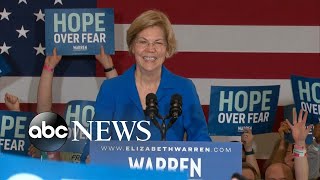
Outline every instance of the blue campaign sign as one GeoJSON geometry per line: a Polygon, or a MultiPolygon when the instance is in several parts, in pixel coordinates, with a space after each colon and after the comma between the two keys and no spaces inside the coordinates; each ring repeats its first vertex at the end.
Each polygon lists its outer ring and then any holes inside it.
{"type": "Polygon", "coordinates": [[[244,128],[251,128],[253,134],[259,134],[272,132],[276,112],[278,105],[279,91],[280,85],[275,85],[273,86],[243,86],[233,87],[213,86],[211,87],[210,106],[208,125],[210,135],[234,136],[238,136],[242,134],[244,128]]]}
{"type": "Polygon", "coordinates": [[[242,152],[240,143],[205,142],[161,141],[148,141],[144,142],[138,141],[116,141],[102,142],[90,141],[90,155],[91,163],[96,164],[104,164],[133,169],[139,169],[153,171],[172,171],[177,172],[181,171],[187,173],[189,179],[230,179],[231,175],[236,172],[241,172],[241,156],[242,152]]]}
{"type": "MultiPolygon", "coordinates": [[[[292,125],[293,123],[293,115],[294,111],[296,111],[295,105],[293,104],[291,105],[284,106],[284,120],[287,119],[289,120],[292,125]]],[[[294,140],[292,136],[292,135],[291,131],[290,133],[285,133],[285,140],[288,142],[293,144],[294,142],[294,140]]],[[[306,144],[311,144],[313,139],[313,135],[312,134],[313,128],[312,128],[309,133],[306,139],[306,144]]]]}
{"type": "Polygon", "coordinates": [[[318,124],[320,121],[320,79],[318,78],[310,78],[299,76],[292,75],[291,78],[291,82],[294,101],[296,106],[297,112],[299,112],[301,108],[305,111],[309,112],[308,113],[307,125],[310,124],[318,124]]]}
{"type": "Polygon", "coordinates": [[[11,69],[10,66],[6,63],[5,59],[1,54],[0,57],[0,77],[5,75],[9,73],[10,71],[11,73],[11,69]]]}
{"type": "Polygon", "coordinates": [[[49,161],[41,161],[37,159],[0,154],[0,166],[1,168],[0,179],[8,179],[13,180],[22,179],[26,180],[33,179],[31,180],[54,179],[62,179],[66,180],[77,179],[82,180],[91,179],[141,179],[145,180],[154,179],[158,180],[167,178],[168,179],[186,179],[186,175],[179,173],[171,173],[140,171],[136,170],[136,171],[123,168],[116,167],[110,166],[86,165],[82,164],[75,164],[63,162],[49,161]]]}
{"type": "Polygon", "coordinates": [[[115,49],[114,44],[114,11],[110,8],[106,9],[100,8],[90,9],[46,9],[45,12],[46,17],[45,26],[45,32],[46,54],[51,56],[55,46],[59,55],[94,55],[100,53],[100,47],[103,46],[106,54],[114,54],[115,49]]]}
{"type": "Polygon", "coordinates": [[[89,125],[88,121],[91,121],[94,115],[94,106],[95,102],[93,101],[73,100],[75,101],[70,101],[66,106],[65,112],[64,115],[65,120],[69,128],[69,133],[68,138],[66,142],[59,150],[60,151],[67,152],[71,152],[82,153],[84,147],[87,141],[87,138],[82,131],[80,131],[78,127],[75,129],[75,123],[71,122],[74,121],[79,122],[88,132],[89,125]],[[77,133],[74,133],[74,129],[75,131],[77,133]]]}
{"type": "Polygon", "coordinates": [[[2,152],[27,156],[28,150],[31,144],[30,143],[28,133],[29,125],[35,114],[30,112],[26,112],[6,111],[0,111],[1,128],[0,135],[0,151],[2,152]]]}

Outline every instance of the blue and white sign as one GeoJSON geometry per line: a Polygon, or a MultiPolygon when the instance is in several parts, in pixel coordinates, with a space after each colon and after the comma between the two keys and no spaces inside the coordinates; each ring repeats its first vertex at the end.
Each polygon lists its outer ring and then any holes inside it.
{"type": "Polygon", "coordinates": [[[100,53],[100,47],[103,46],[106,54],[114,54],[115,49],[114,44],[114,12],[112,8],[104,9],[100,8],[92,9],[46,9],[45,12],[46,16],[45,27],[45,32],[46,54],[51,56],[55,46],[59,55],[94,55],[100,53]]]}
{"type": "Polygon", "coordinates": [[[9,73],[10,71],[11,73],[11,69],[10,67],[6,62],[5,58],[1,55],[0,56],[0,77],[5,75],[9,73]]]}
{"type": "Polygon", "coordinates": [[[114,141],[104,142],[90,141],[90,155],[91,163],[98,164],[103,164],[129,168],[132,169],[139,169],[151,171],[170,171],[177,172],[181,171],[187,173],[189,179],[201,179],[205,180],[210,179],[230,179],[231,175],[236,172],[241,172],[242,165],[241,158],[241,143],[204,142],[176,141],[148,141],[144,142],[138,141],[114,141]]]}
{"type": "Polygon", "coordinates": [[[63,162],[49,161],[41,161],[37,159],[0,154],[0,166],[1,168],[0,179],[19,180],[42,180],[46,179],[65,180],[73,180],[112,179],[138,179],[147,180],[151,179],[155,180],[170,179],[186,179],[186,175],[181,173],[156,172],[132,170],[119,167],[107,166],[88,165],[80,164],[75,164],[63,162]]]}
{"type": "Polygon", "coordinates": [[[226,136],[240,136],[243,132],[243,128],[251,128],[253,134],[260,134],[272,132],[276,112],[278,105],[279,91],[280,85],[276,85],[274,86],[243,86],[233,87],[213,86],[211,87],[210,106],[209,118],[208,122],[209,134],[219,136],[219,135],[226,136]]]}
{"type": "Polygon", "coordinates": [[[29,148],[31,144],[30,143],[28,133],[29,125],[35,114],[33,113],[27,112],[5,111],[0,111],[1,124],[0,139],[0,151],[3,152],[7,153],[23,155],[27,156],[28,152],[28,148],[29,148]]]}
{"type": "Polygon", "coordinates": [[[299,76],[292,75],[291,80],[293,96],[297,111],[298,112],[302,109],[308,112],[308,114],[307,125],[312,124],[318,124],[320,121],[320,79],[318,78],[310,78],[299,76]]]}
{"type": "Polygon", "coordinates": [[[59,150],[59,151],[68,152],[73,152],[82,153],[84,147],[87,141],[87,138],[82,131],[79,130],[79,128],[76,128],[76,133],[74,133],[74,128],[75,124],[71,122],[74,121],[79,122],[88,132],[89,125],[88,121],[91,121],[94,115],[94,107],[95,101],[90,101],[76,100],[74,101],[70,101],[66,106],[65,112],[64,115],[65,120],[69,128],[69,133],[68,138],[66,142],[59,150]],[[76,137],[73,136],[76,134],[76,137]]]}

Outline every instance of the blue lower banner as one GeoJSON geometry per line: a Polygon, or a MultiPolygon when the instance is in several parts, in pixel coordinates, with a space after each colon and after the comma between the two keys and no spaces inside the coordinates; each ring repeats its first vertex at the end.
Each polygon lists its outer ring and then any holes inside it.
{"type": "Polygon", "coordinates": [[[36,159],[31,158],[0,153],[0,166],[1,168],[0,179],[21,180],[40,180],[44,179],[69,180],[106,179],[139,179],[147,180],[151,179],[155,180],[166,179],[186,179],[186,175],[181,173],[163,172],[156,172],[137,170],[131,170],[123,168],[109,166],[95,165],[74,164],[70,163],[53,161],[43,161],[36,159]]]}
{"type": "Polygon", "coordinates": [[[201,142],[151,141],[144,142],[134,141],[121,141],[98,142],[92,141],[90,144],[90,155],[91,163],[96,164],[104,164],[133,169],[145,170],[153,172],[165,172],[169,171],[187,173],[189,179],[222,179],[220,180],[229,179],[236,172],[241,172],[242,165],[241,156],[241,144],[234,142],[201,142]]]}

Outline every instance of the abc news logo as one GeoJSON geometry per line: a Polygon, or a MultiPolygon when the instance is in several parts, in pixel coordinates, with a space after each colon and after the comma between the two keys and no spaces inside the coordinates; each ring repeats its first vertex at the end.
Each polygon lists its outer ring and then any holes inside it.
{"type": "MultiPolygon", "coordinates": [[[[57,114],[50,112],[44,112],[34,117],[29,126],[29,130],[28,130],[30,142],[38,149],[44,151],[55,151],[61,148],[66,142],[69,136],[69,132],[70,132],[73,138],[72,141],[79,141],[77,138],[78,130],[82,132],[91,142],[93,133],[92,128],[90,128],[88,132],[78,121],[71,121],[73,126],[73,130],[69,131],[68,126],[63,118],[57,114]]],[[[122,139],[126,139],[126,141],[134,140],[139,141],[148,141],[151,137],[151,133],[149,130],[150,125],[150,121],[143,120],[139,121],[86,121],[89,123],[89,127],[93,127],[93,123],[95,123],[96,127],[95,131],[97,139],[94,139],[94,141],[111,141],[111,136],[104,138],[101,133],[106,133],[110,135],[109,127],[110,128],[112,127],[115,132],[114,134],[120,142],[122,139]],[[134,128],[140,132],[140,135],[133,135],[134,128]]]]}
{"type": "Polygon", "coordinates": [[[68,127],[64,119],[59,115],[55,113],[49,112],[43,112],[34,117],[29,126],[29,130],[28,131],[30,142],[37,148],[42,151],[55,151],[61,148],[65,143],[67,139],[68,135],[68,127]]]}

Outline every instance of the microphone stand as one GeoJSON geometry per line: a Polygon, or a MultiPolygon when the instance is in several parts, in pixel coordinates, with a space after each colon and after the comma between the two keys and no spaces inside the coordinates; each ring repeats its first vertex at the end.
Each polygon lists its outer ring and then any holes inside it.
{"type": "Polygon", "coordinates": [[[166,125],[166,119],[170,118],[170,115],[168,115],[164,117],[162,117],[162,116],[158,114],[157,117],[162,120],[161,126],[158,122],[156,118],[150,118],[153,123],[160,131],[161,137],[161,141],[166,141],[166,134],[169,128],[172,127],[172,126],[177,119],[178,118],[171,118],[169,123],[170,124],[166,125]]]}
{"type": "Polygon", "coordinates": [[[164,117],[162,117],[162,116],[158,114],[158,118],[161,119],[162,123],[161,122],[161,126],[158,127],[160,131],[161,135],[161,141],[166,141],[166,137],[167,127],[165,122],[168,117],[168,115],[164,117]]]}
{"type": "Polygon", "coordinates": [[[166,133],[167,131],[165,121],[165,117],[164,119],[163,117],[160,131],[161,133],[161,141],[166,141],[166,133]]]}

